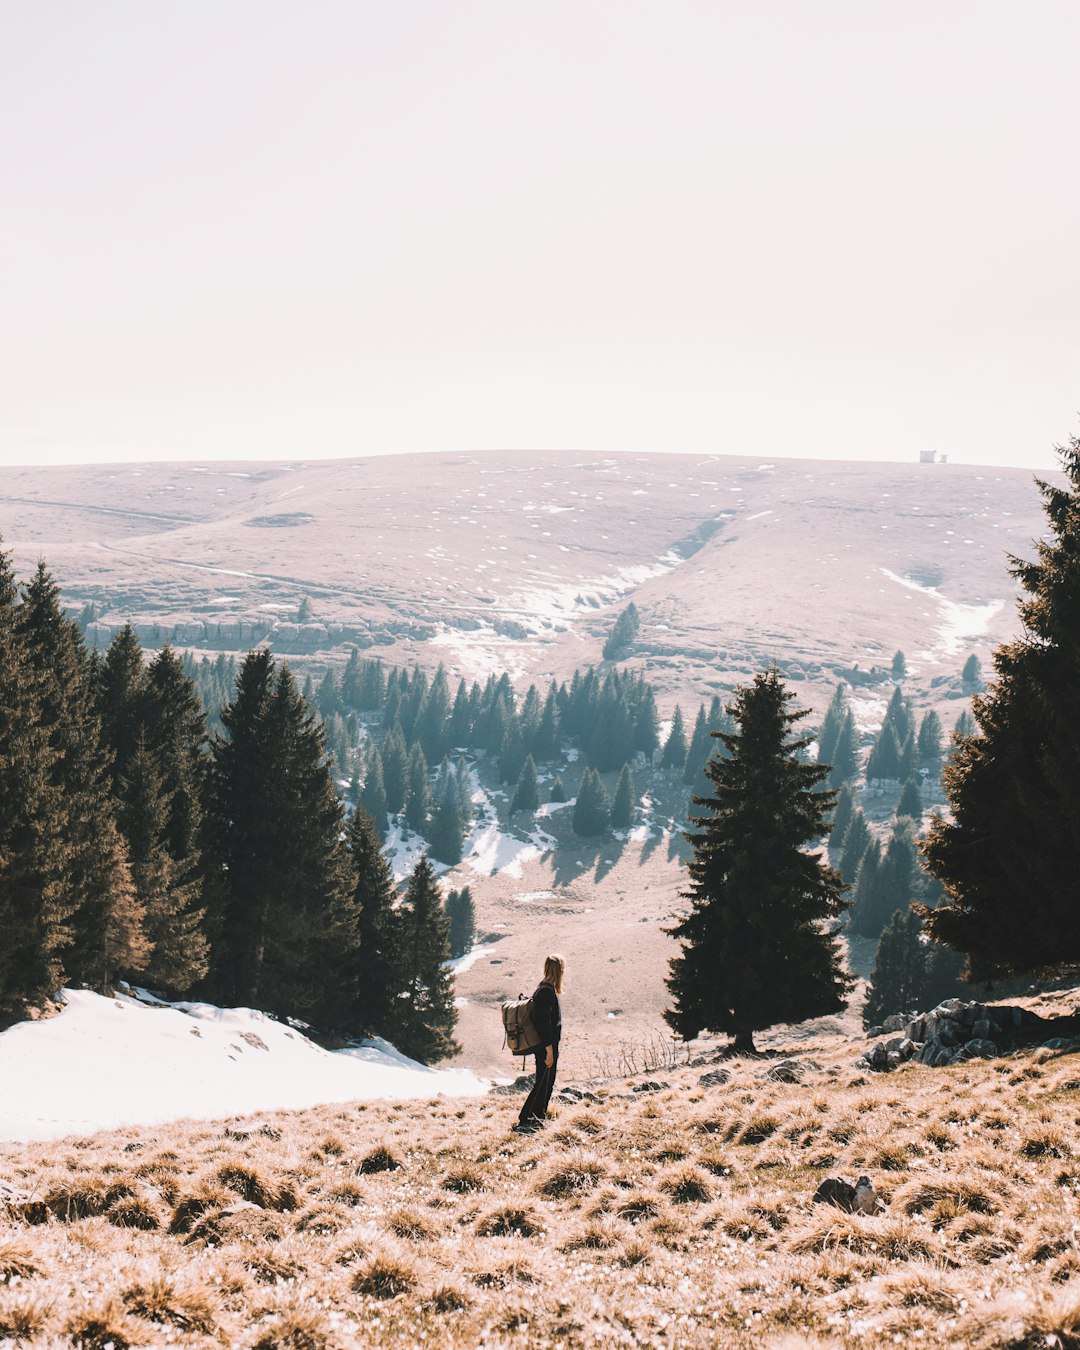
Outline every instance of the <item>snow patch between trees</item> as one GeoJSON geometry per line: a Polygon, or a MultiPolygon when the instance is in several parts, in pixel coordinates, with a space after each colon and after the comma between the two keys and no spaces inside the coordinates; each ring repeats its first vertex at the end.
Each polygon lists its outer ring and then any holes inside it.
{"type": "Polygon", "coordinates": [[[331,1102],[483,1095],[490,1085],[466,1070],[433,1070],[405,1057],[385,1040],[365,1041],[347,1050],[327,1051],[296,1029],[251,1009],[224,1009],[201,1003],[170,1004],[122,995],[110,999],[84,990],[64,990],[66,1005],[59,1015],[49,1020],[19,1023],[0,1034],[0,1140],[46,1140],[129,1125],[159,1123],[183,1118],[212,1119],[270,1110],[303,1108],[331,1102]]]}
{"type": "Polygon", "coordinates": [[[899,575],[886,568],[880,568],[884,576],[902,586],[929,597],[938,604],[942,621],[937,629],[941,642],[940,652],[919,652],[920,660],[937,661],[941,655],[952,656],[960,652],[969,640],[980,636],[985,632],[994,616],[1006,603],[1000,599],[980,605],[965,604],[949,600],[936,589],[899,575]]]}

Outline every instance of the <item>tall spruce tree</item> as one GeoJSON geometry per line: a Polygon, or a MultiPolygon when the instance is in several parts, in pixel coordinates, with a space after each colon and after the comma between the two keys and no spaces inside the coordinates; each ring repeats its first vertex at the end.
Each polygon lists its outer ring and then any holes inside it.
{"type": "Polygon", "coordinates": [[[535,812],[540,806],[536,767],[531,755],[528,755],[523,765],[510,804],[510,813],[514,814],[520,811],[535,812]]]}
{"type": "Polygon", "coordinates": [[[427,857],[422,856],[410,877],[401,910],[403,962],[405,997],[401,999],[400,1018],[394,1040],[398,1048],[423,1063],[430,1064],[457,1054],[460,1049],[452,1034],[457,1020],[452,973],[447,964],[450,958],[449,921],[443,908],[439,887],[427,857]]]}
{"type": "Polygon", "coordinates": [[[844,837],[855,810],[855,798],[850,784],[844,783],[839,791],[835,808],[832,817],[832,823],[828,843],[828,849],[831,861],[835,863],[841,852],[844,837]]]}
{"type": "Polygon", "coordinates": [[[342,841],[343,811],[330,776],[322,728],[300,694],[287,665],[276,669],[269,651],[250,652],[239,670],[235,700],[222,712],[226,735],[213,746],[214,848],[217,886],[215,896],[221,911],[216,983],[227,998],[282,1015],[300,1016],[325,1026],[339,1026],[348,1011],[343,1007],[344,973],[354,957],[353,877],[342,841]]]}
{"type": "Polygon", "coordinates": [[[833,749],[831,767],[827,781],[829,787],[837,788],[855,778],[859,770],[858,734],[853,713],[849,710],[845,716],[833,749]]]}
{"type": "Polygon", "coordinates": [[[475,940],[475,913],[474,904],[470,888],[466,886],[460,890],[452,890],[447,897],[446,910],[449,923],[449,931],[448,938],[451,958],[456,958],[467,954],[471,949],[475,940]]]}
{"type": "Polygon", "coordinates": [[[661,767],[680,774],[684,771],[688,749],[681,708],[676,705],[670,730],[662,752],[661,767]]]}
{"type": "Polygon", "coordinates": [[[1080,730],[1075,711],[1075,694],[1080,685],[1080,441],[1075,437],[1060,451],[1066,486],[1039,482],[1050,531],[1037,544],[1034,562],[1011,558],[1011,571],[1026,593],[1019,606],[1023,634],[993,652],[994,677],[986,692],[974,696],[973,712],[980,734],[961,739],[943,778],[952,809],[952,821],[934,820],[925,849],[930,868],[945,885],[945,902],[926,917],[930,936],[966,954],[976,977],[1057,969],[1080,961],[1080,907],[1076,902],[1076,879],[1080,874],[1080,730]]]}
{"type": "Polygon", "coordinates": [[[385,840],[387,824],[387,796],[384,784],[382,758],[378,749],[373,744],[367,759],[367,766],[360,798],[361,804],[370,817],[380,841],[385,840]]]}
{"type": "Polygon", "coordinates": [[[876,952],[863,1018],[865,1027],[877,1025],[889,1016],[929,1010],[943,1000],[961,994],[963,957],[940,944],[927,940],[922,932],[923,920],[920,913],[910,907],[896,912],[882,933],[876,952]]]}
{"type": "Polygon", "coordinates": [[[395,888],[391,870],[372,819],[362,806],[350,815],[346,837],[355,879],[353,906],[356,924],[353,960],[345,975],[345,994],[351,1001],[348,1020],[353,1033],[393,1039],[397,1033],[402,996],[406,982],[402,962],[402,924],[395,907],[395,888]]]}
{"type": "Polygon", "coordinates": [[[587,768],[582,775],[573,811],[572,826],[575,833],[583,837],[594,837],[604,833],[608,829],[610,818],[610,801],[602,780],[596,770],[587,768]]]}
{"type": "Polygon", "coordinates": [[[16,583],[7,555],[0,550],[0,1022],[21,1016],[26,1008],[38,1004],[58,991],[62,973],[61,954],[70,941],[70,903],[66,890],[69,863],[60,777],[62,749],[45,717],[43,681],[28,656],[16,619],[16,583]]]}
{"type": "Polygon", "coordinates": [[[143,726],[146,710],[145,704],[146,674],[141,646],[129,622],[113,638],[97,676],[97,698],[105,742],[111,751],[114,788],[119,796],[121,782],[128,771],[128,764],[143,726]]]}
{"type": "Polygon", "coordinates": [[[832,765],[834,753],[841,729],[849,710],[847,694],[848,686],[844,681],[838,682],[818,736],[818,762],[832,765]]]}
{"type": "Polygon", "coordinates": [[[624,764],[616,788],[610,812],[610,825],[612,829],[629,829],[633,823],[636,796],[632,774],[628,764],[624,764]]]}
{"type": "Polygon", "coordinates": [[[858,869],[871,839],[870,831],[861,808],[855,807],[840,849],[840,858],[838,869],[844,882],[849,886],[855,881],[858,869]]]}
{"type": "Polygon", "coordinates": [[[731,1034],[737,1052],[754,1053],[753,1032],[781,1022],[799,1021],[843,1009],[851,980],[843,971],[839,941],[829,928],[845,909],[842,878],[807,847],[823,835],[836,794],[816,789],[828,773],[824,766],[799,762],[799,752],[810,739],[792,739],[791,728],[806,712],[785,710],[792,697],[774,669],[735,691],[733,711],[737,732],[718,734],[731,757],[713,756],[708,771],[713,794],[695,800],[705,813],[692,819],[689,902],[691,912],[669,930],[682,945],[682,954],[672,960],[668,984],[674,1004],[664,1015],[676,1033],[689,1039],[706,1030],[731,1034]]]}
{"type": "Polygon", "coordinates": [[[123,953],[125,973],[136,974],[148,949],[142,931],[142,912],[134,897],[124,842],[116,830],[110,753],[103,743],[101,721],[95,709],[91,664],[79,628],[65,616],[55,582],[42,562],[24,593],[17,612],[17,628],[40,698],[39,708],[42,724],[48,731],[52,763],[49,782],[58,789],[63,844],[54,861],[63,867],[64,908],[69,916],[64,929],[62,958],[65,979],[106,991],[118,972],[113,955],[123,953]]]}
{"type": "Polygon", "coordinates": [[[632,601],[618,616],[603,646],[603,658],[608,659],[617,659],[625,654],[634,641],[640,628],[640,617],[636,606],[632,601]]]}

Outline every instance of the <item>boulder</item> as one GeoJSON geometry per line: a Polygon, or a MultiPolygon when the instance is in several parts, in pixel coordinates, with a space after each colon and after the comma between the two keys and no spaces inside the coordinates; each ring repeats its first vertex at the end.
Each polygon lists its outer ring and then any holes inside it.
{"type": "Polygon", "coordinates": [[[645,1080],[640,1083],[632,1085],[632,1092],[637,1093],[656,1092],[665,1090],[670,1088],[670,1083],[664,1081],[654,1080],[645,1080]]]}
{"type": "Polygon", "coordinates": [[[973,1038],[962,1045],[954,1052],[952,1063],[958,1063],[978,1058],[994,1058],[998,1056],[999,1052],[998,1046],[992,1040],[973,1038]]]}
{"type": "Polygon", "coordinates": [[[917,1057],[919,1062],[930,1067],[937,1067],[952,1063],[956,1048],[935,1037],[926,1041],[920,1050],[917,1057]]]}
{"type": "Polygon", "coordinates": [[[883,1211],[885,1206],[868,1177],[863,1175],[854,1183],[842,1177],[828,1177],[822,1181],[813,1197],[813,1202],[829,1204],[846,1212],[874,1215],[883,1211]]]}
{"type": "Polygon", "coordinates": [[[700,1076],[698,1081],[700,1086],[706,1087],[721,1086],[730,1082],[731,1075],[728,1070],[722,1068],[718,1068],[705,1073],[700,1076]]]}

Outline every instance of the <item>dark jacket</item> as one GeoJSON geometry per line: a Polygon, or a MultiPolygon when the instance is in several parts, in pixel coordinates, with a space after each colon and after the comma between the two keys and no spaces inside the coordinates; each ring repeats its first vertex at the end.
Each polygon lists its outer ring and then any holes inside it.
{"type": "Polygon", "coordinates": [[[551,984],[541,981],[533,995],[533,1021],[543,1046],[558,1046],[561,1036],[562,1022],[560,1005],[558,995],[551,984]]]}

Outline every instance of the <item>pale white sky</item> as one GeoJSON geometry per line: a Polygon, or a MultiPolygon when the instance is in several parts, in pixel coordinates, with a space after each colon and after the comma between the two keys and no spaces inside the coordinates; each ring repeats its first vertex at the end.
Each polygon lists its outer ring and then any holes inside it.
{"type": "Polygon", "coordinates": [[[1080,80],[1080,7],[1072,0],[542,0],[0,0],[0,464],[130,459],[306,457],[513,447],[912,459],[928,448],[965,462],[1050,466],[1052,446],[1078,430],[1080,406],[1080,80]]]}

